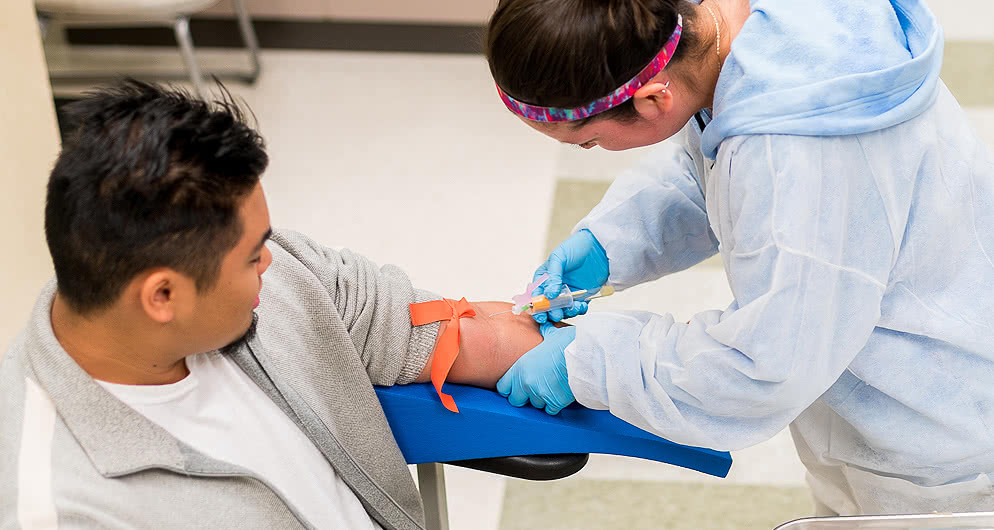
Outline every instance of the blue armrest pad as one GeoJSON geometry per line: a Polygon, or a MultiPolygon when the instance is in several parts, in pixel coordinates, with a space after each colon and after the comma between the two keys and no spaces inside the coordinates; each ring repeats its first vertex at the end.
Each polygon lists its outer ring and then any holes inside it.
{"type": "Polygon", "coordinates": [[[574,404],[554,416],[529,406],[518,408],[512,406],[496,392],[462,385],[445,384],[445,392],[452,394],[461,413],[452,413],[442,406],[431,384],[413,384],[404,386],[376,387],[376,391],[394,435],[407,462],[411,464],[510,456],[567,453],[598,453],[620,455],[660,461],[724,478],[732,465],[729,453],[676,444],[637,428],[613,416],[607,411],[593,410],[574,404]]]}

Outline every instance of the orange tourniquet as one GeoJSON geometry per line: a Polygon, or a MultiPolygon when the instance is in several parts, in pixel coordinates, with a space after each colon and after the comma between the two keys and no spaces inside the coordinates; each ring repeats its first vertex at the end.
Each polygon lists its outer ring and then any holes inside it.
{"type": "Polygon", "coordinates": [[[412,325],[417,326],[448,319],[449,324],[437,341],[430,374],[432,382],[444,406],[452,412],[459,412],[457,407],[452,397],[442,392],[441,388],[459,352],[459,319],[465,317],[474,317],[475,313],[466,298],[457,301],[448,299],[413,304],[409,305],[412,325]]]}

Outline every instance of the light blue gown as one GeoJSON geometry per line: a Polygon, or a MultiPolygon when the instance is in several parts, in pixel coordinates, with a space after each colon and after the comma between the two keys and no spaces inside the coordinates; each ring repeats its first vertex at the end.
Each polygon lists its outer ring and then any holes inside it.
{"type": "Polygon", "coordinates": [[[693,119],[676,139],[660,145],[642,164],[617,179],[601,203],[576,227],[590,229],[609,255],[611,283],[626,288],[684,269],[720,251],[735,300],[727,309],[702,312],[686,323],[648,312],[592,313],[578,323],[576,340],[565,351],[570,386],[581,405],[611,410],[617,417],[677,442],[731,451],[767,440],[789,424],[818,502],[839,513],[893,513],[944,510],[994,510],[994,262],[994,162],[957,103],[939,79],[943,34],[933,15],[919,0],[754,0],[751,15],[732,46],[717,86],[713,118],[702,131],[693,119]]]}

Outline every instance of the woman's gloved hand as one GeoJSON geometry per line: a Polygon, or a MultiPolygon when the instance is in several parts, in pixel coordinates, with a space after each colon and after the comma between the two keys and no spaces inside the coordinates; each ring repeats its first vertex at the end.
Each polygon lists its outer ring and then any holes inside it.
{"type": "MultiPolygon", "coordinates": [[[[593,289],[601,286],[607,281],[609,273],[608,259],[604,249],[589,230],[584,229],[575,233],[558,246],[550,255],[546,262],[537,269],[533,277],[533,281],[543,274],[550,274],[544,286],[536,290],[532,295],[543,294],[549,299],[553,299],[561,293],[564,284],[573,289],[593,289]]],[[[535,314],[534,319],[541,324],[549,320],[557,322],[563,319],[583,314],[587,311],[587,302],[575,302],[571,308],[554,310],[535,314]]]]}
{"type": "Polygon", "coordinates": [[[508,400],[511,405],[519,407],[530,401],[534,407],[545,410],[549,415],[554,415],[574,401],[574,396],[568,384],[567,371],[564,350],[575,338],[576,330],[573,326],[559,327],[547,322],[540,326],[543,342],[519,358],[497,383],[497,391],[508,400]]]}

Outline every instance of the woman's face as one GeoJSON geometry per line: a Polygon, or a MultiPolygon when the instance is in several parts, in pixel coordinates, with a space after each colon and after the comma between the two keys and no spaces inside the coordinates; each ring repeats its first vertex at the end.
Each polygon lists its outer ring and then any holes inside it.
{"type": "Polygon", "coordinates": [[[675,67],[660,73],[637,90],[631,100],[635,113],[635,119],[626,121],[611,118],[593,119],[578,128],[574,122],[559,122],[551,123],[534,121],[519,116],[519,118],[532,128],[563,143],[575,145],[588,149],[598,146],[609,151],[619,151],[656,144],[674,135],[682,129],[696,112],[702,108],[710,107],[713,90],[705,92],[694,88],[698,86],[714,86],[698,82],[690,83],[684,81],[692,76],[675,67]]]}
{"type": "Polygon", "coordinates": [[[649,119],[640,115],[635,121],[624,122],[613,119],[593,120],[578,128],[568,122],[550,123],[538,122],[521,118],[526,124],[545,135],[564,143],[575,145],[588,149],[598,146],[609,151],[618,151],[651,145],[662,141],[676,134],[687,122],[694,113],[673,112],[677,110],[672,108],[670,112],[649,119]]]}

